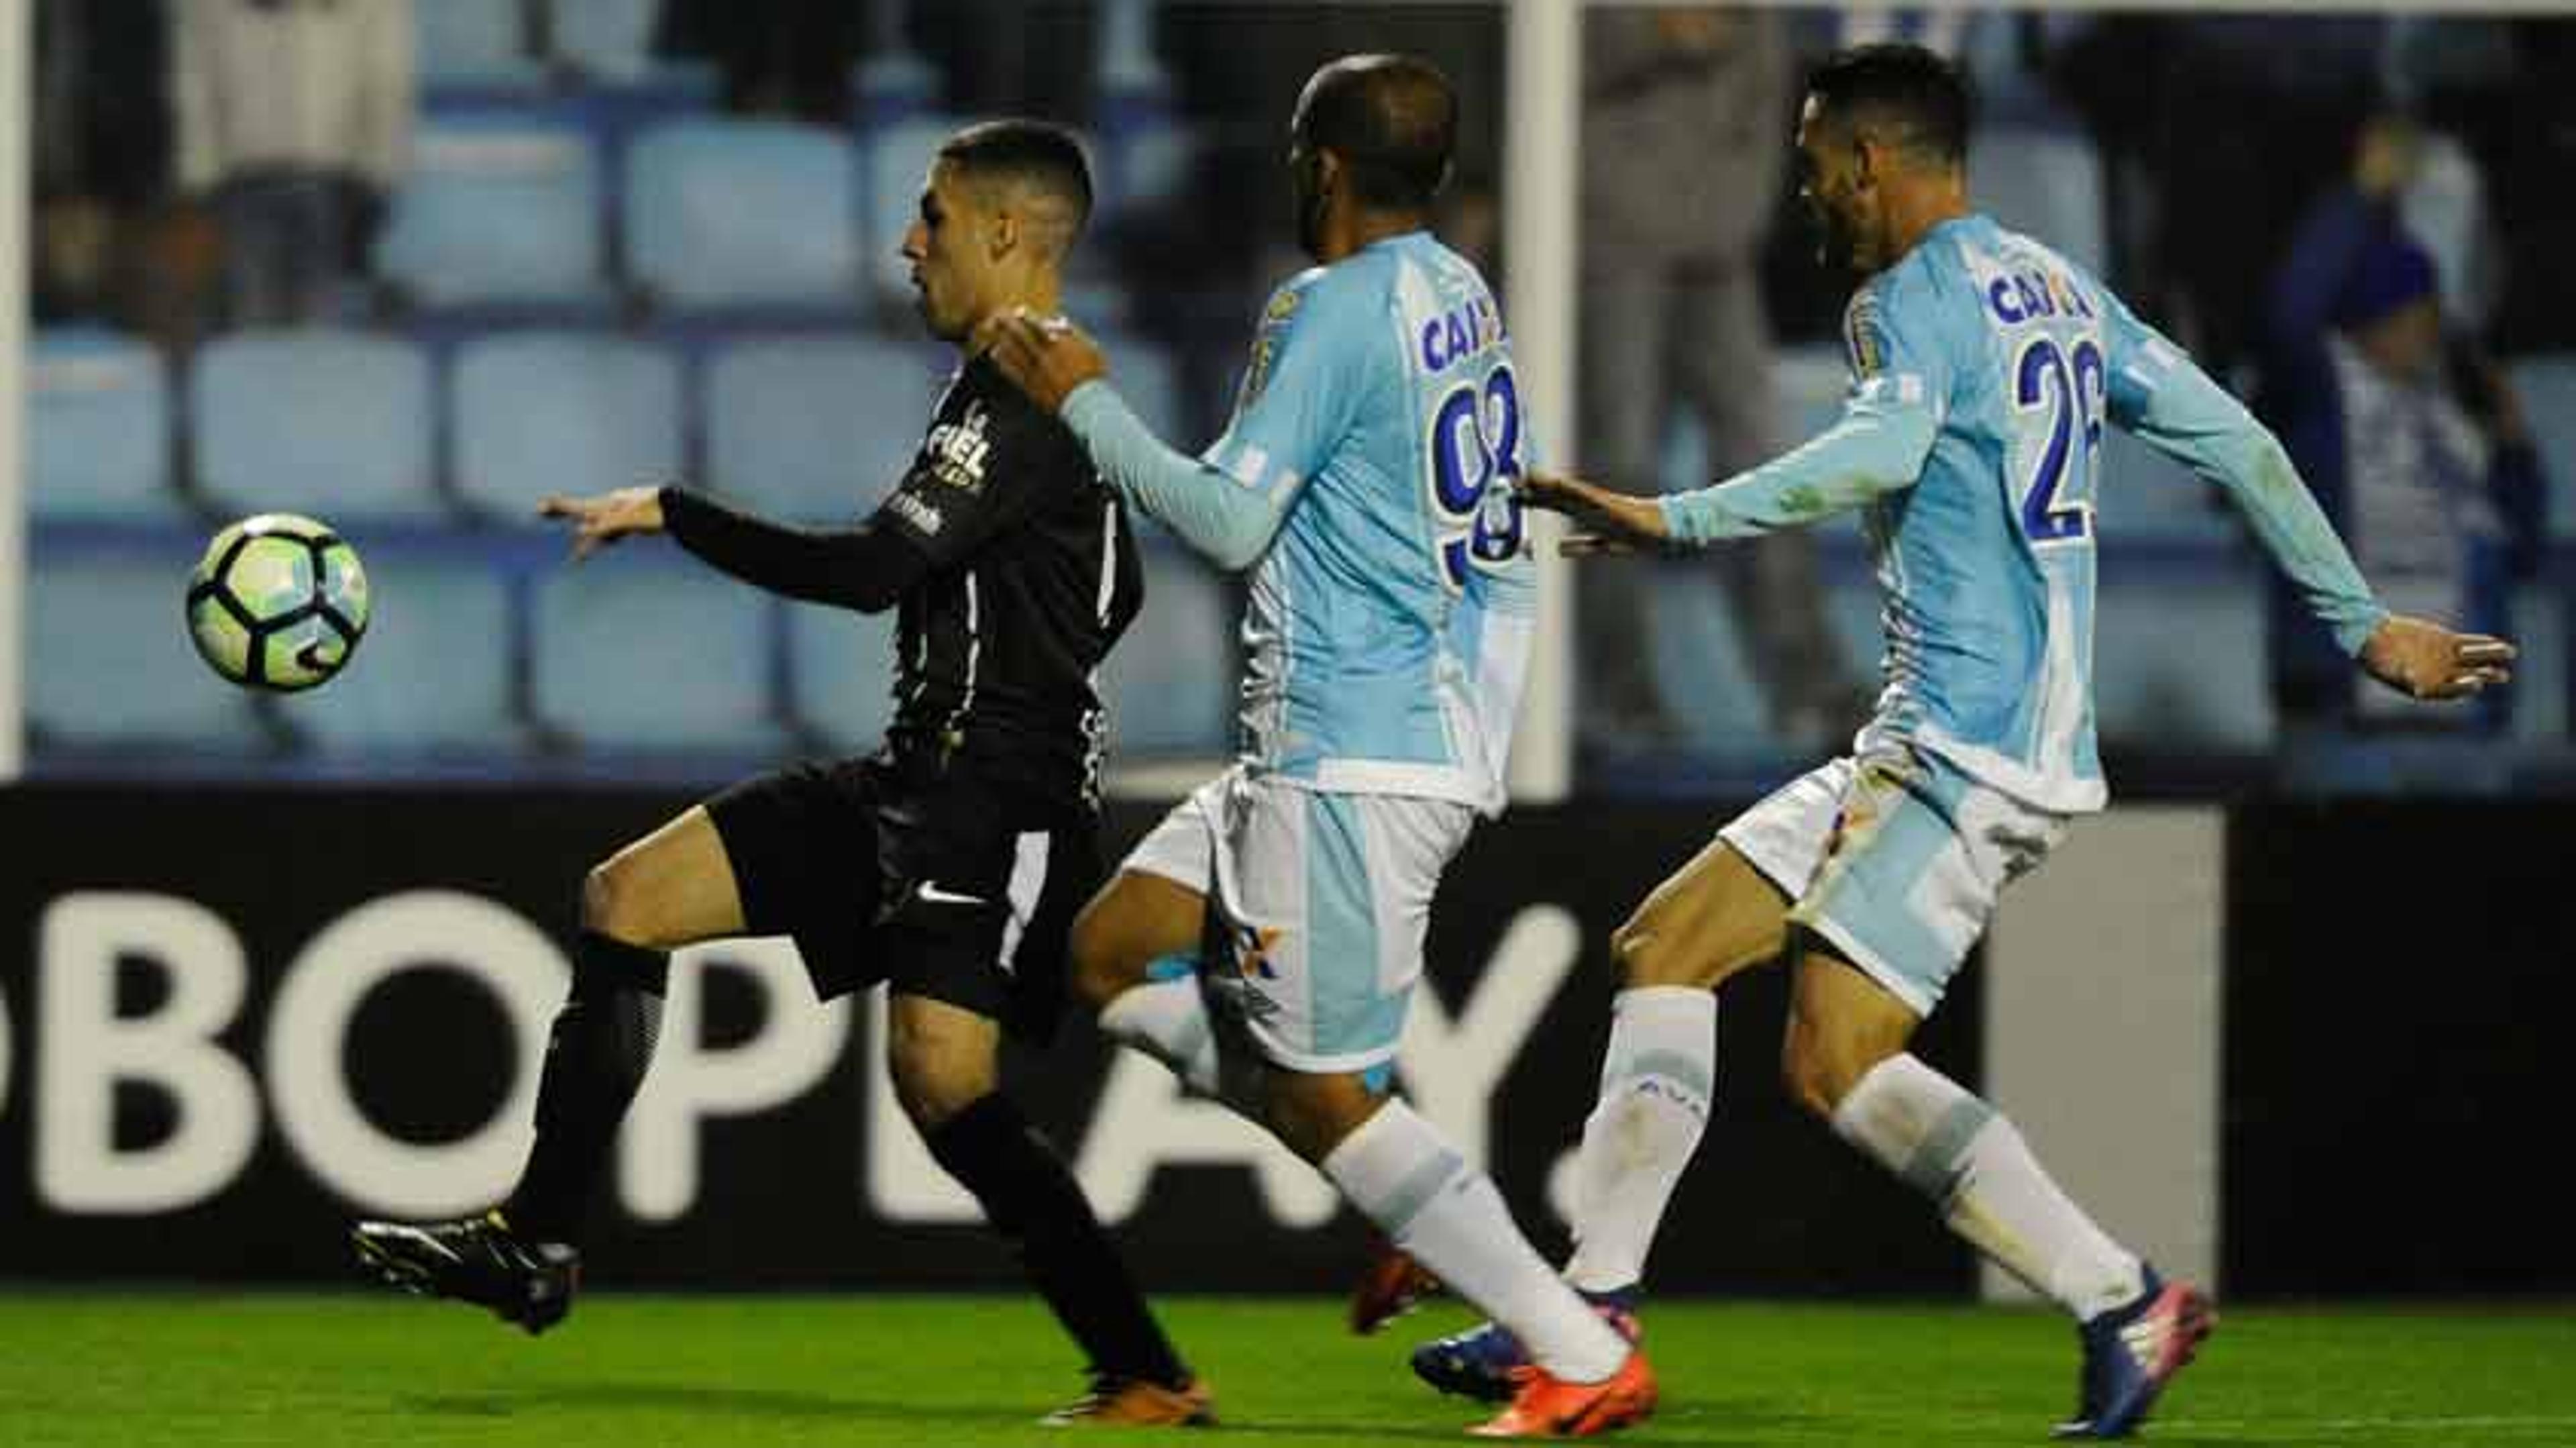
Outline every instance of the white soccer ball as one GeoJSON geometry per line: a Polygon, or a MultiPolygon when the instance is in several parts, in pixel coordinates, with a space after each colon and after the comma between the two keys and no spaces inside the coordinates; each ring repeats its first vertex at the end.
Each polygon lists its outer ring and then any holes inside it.
{"type": "Polygon", "coordinates": [[[214,670],[236,684],[282,692],[305,690],[327,681],[344,666],[367,628],[370,610],[369,584],[355,550],[322,522],[295,514],[269,513],[242,519],[213,536],[186,592],[186,619],[195,648],[214,670]]]}

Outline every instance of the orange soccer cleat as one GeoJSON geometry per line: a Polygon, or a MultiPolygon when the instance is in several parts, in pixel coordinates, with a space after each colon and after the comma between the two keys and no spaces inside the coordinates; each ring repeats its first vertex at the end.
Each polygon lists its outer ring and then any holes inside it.
{"type": "Polygon", "coordinates": [[[1045,1426],[1137,1427],[1142,1426],[1211,1426],[1216,1423],[1212,1394],[1203,1378],[1193,1378],[1177,1389],[1143,1379],[1096,1374],[1091,1390],[1077,1401],[1040,1419],[1045,1426]]]}
{"type": "Polygon", "coordinates": [[[1439,1278],[1385,1238],[1372,1234],[1370,1258],[1354,1290],[1349,1307],[1349,1326],[1356,1335],[1371,1335],[1443,1288],[1439,1278]]]}
{"type": "Polygon", "coordinates": [[[1556,1378],[1534,1364],[1514,1370],[1517,1391],[1510,1405],[1493,1419],[1468,1431],[1481,1437],[1587,1437],[1644,1422],[1656,1408],[1658,1392],[1653,1372],[1642,1352],[1632,1349],[1613,1376],[1599,1382],[1571,1382],[1556,1378]]]}

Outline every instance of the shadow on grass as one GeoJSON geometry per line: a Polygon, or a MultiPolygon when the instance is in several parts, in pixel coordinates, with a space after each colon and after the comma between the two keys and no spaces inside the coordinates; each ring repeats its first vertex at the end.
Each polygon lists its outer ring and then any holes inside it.
{"type": "Polygon", "coordinates": [[[963,1424],[1026,1424],[1043,1409],[909,1400],[897,1403],[795,1391],[667,1384],[589,1383],[408,1396],[400,1401],[405,1408],[426,1414],[504,1419],[524,1413],[568,1409],[614,1412],[634,1411],[787,1420],[947,1421],[963,1424]]]}

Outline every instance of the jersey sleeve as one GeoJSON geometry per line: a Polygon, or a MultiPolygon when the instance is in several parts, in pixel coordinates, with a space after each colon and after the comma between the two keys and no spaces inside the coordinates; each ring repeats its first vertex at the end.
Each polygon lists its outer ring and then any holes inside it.
{"type": "Polygon", "coordinates": [[[1703,544],[1815,523],[1915,483],[1945,418],[1954,368],[1928,319],[1901,326],[1883,283],[1857,293],[1846,315],[1846,358],[1852,382],[1834,426],[1782,456],[1704,489],[1665,496],[1658,504],[1671,537],[1685,544],[1703,544]]]}
{"type": "Polygon", "coordinates": [[[2329,626],[2346,654],[2356,654],[2389,611],[2379,604],[2277,437],[2182,351],[2137,317],[2113,293],[2100,291],[2107,370],[2107,411],[2113,423],[2224,491],[2249,522],[2259,542],[2297,588],[2311,614],[2329,626]]]}
{"type": "Polygon", "coordinates": [[[1048,490],[1067,486],[1074,477],[1087,477],[1091,471],[1068,433],[997,378],[981,375],[989,365],[978,359],[959,380],[969,399],[952,420],[944,410],[900,484],[879,507],[875,520],[911,544],[937,569],[959,562],[997,534],[1034,514],[1046,504],[1048,490]]]}
{"type": "Polygon", "coordinates": [[[1287,500],[1322,467],[1356,423],[1362,400],[1386,351],[1376,330],[1382,320],[1368,304],[1366,274],[1349,269],[1309,272],[1276,291],[1264,309],[1231,422],[1202,456],[1211,466],[1283,511],[1287,500]]]}

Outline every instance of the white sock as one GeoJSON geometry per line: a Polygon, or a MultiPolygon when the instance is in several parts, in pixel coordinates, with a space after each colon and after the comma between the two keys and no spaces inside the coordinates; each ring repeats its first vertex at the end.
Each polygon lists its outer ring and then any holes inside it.
{"type": "Polygon", "coordinates": [[[1521,1233],[1486,1173],[1469,1167],[1457,1151],[1403,1101],[1390,1100],[1332,1151],[1320,1165],[1348,1201],[1453,1290],[1514,1334],[1539,1365],[1562,1380],[1596,1383],[1615,1374],[1630,1348],[1544,1261],[1521,1233]]]}
{"type": "Polygon", "coordinates": [[[1939,1204],[1949,1228],[2029,1285],[2083,1320],[2132,1300],[2144,1289],[2141,1262],[2105,1235],[2045,1173],[2016,1129],[1994,1109],[1910,1055],[1899,1054],[1871,1069],[1840,1104],[1832,1118],[1836,1132],[1939,1204]]]}
{"type": "Polygon", "coordinates": [[[1604,1058],[1598,1105],[1587,1119],[1574,1169],[1574,1252],[1564,1274],[1576,1287],[1597,1292],[1635,1286],[1669,1200],[1701,1140],[1714,1093],[1716,995],[1697,987],[1640,987],[1614,996],[1612,1027],[1604,1058]]]}
{"type": "Polygon", "coordinates": [[[1157,1059],[1171,1069],[1192,1093],[1213,1098],[1219,1094],[1218,1048],[1196,976],[1185,974],[1174,979],[1149,979],[1122,992],[1101,1009],[1098,1019],[1101,1033],[1157,1059]]]}

